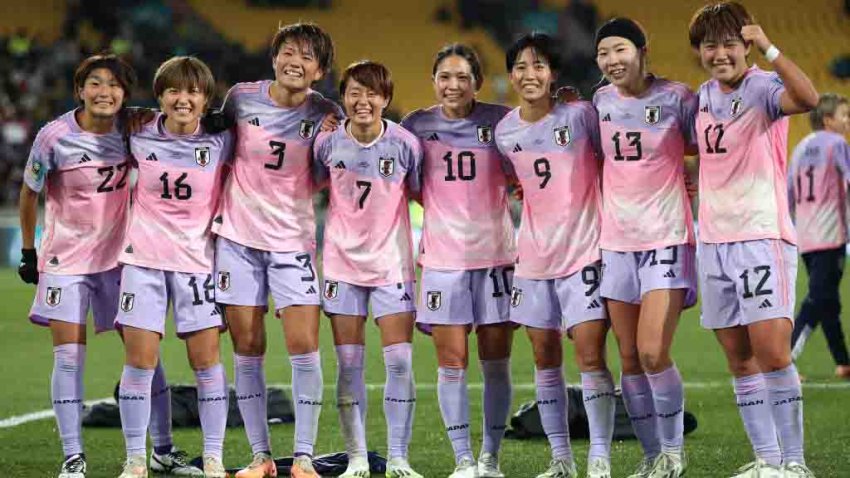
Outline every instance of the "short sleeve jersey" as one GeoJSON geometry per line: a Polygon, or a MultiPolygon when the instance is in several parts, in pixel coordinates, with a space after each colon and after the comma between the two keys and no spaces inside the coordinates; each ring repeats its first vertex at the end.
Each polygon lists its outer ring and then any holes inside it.
{"type": "Polygon", "coordinates": [[[684,151],[689,146],[695,146],[696,141],[692,134],[698,99],[684,84],[653,77],[650,88],[638,97],[623,97],[612,84],[598,90],[592,101],[599,112],[601,141],[605,157],[604,162],[602,188],[603,208],[600,248],[617,251],[641,251],[694,242],[693,219],[689,200],[684,182],[684,151]]]}
{"type": "Polygon", "coordinates": [[[117,266],[126,227],[129,198],[128,173],[130,166],[129,156],[122,135],[116,130],[103,134],[95,134],[82,130],[76,119],[75,111],[69,111],[42,128],[37,134],[26,165],[24,180],[29,188],[37,192],[45,190],[45,215],[38,267],[39,272],[62,275],[77,275],[101,272],[117,266]]]}
{"type": "Polygon", "coordinates": [[[311,159],[312,147],[323,118],[330,113],[342,114],[338,106],[317,92],[310,92],[303,104],[295,108],[285,108],[276,104],[269,94],[270,81],[239,83],[231,89],[225,101],[224,111],[236,121],[236,144],[232,171],[226,184],[214,229],[215,233],[240,244],[261,250],[277,252],[315,250],[315,218],[312,200],[314,189],[311,179],[311,159]]]}
{"type": "Polygon", "coordinates": [[[850,179],[850,147],[844,137],[836,133],[825,131],[818,131],[810,134],[800,142],[794,150],[788,177],[788,186],[790,206],[795,215],[799,249],[803,253],[836,248],[841,247],[847,243],[847,184],[850,179]]]}
{"type": "Polygon", "coordinates": [[[523,188],[522,214],[518,240],[519,257],[515,272],[518,277],[533,279],[548,279],[566,277],[600,258],[599,243],[601,206],[599,177],[602,155],[599,145],[598,117],[592,103],[579,101],[566,104],[557,104],[547,116],[533,123],[521,120],[519,108],[512,110],[497,126],[495,136],[499,150],[509,159],[523,188]]]}
{"type": "Polygon", "coordinates": [[[509,110],[505,106],[476,102],[471,113],[463,119],[447,119],[439,105],[412,113],[400,124],[419,138],[423,150],[422,183],[422,198],[424,210],[424,222],[418,262],[426,267],[445,270],[465,270],[485,268],[514,263],[516,256],[514,230],[508,207],[507,182],[505,159],[496,147],[493,134],[495,126],[509,110]]]}
{"type": "Polygon", "coordinates": [[[788,118],[781,111],[780,98],[784,88],[777,74],[765,71],[753,66],[747,72],[740,85],[733,91],[725,92],[714,78],[703,84],[699,90],[699,105],[695,133],[698,139],[700,157],[699,210],[700,240],[709,243],[725,243],[765,239],[780,239],[796,245],[796,234],[789,214],[786,184],[788,118]]]}
{"type": "Polygon", "coordinates": [[[364,145],[356,141],[347,133],[345,124],[333,132],[320,133],[315,146],[316,170],[329,181],[330,197],[324,234],[323,269],[325,277],[362,286],[380,286],[409,281],[415,278],[408,202],[410,193],[418,193],[422,154],[418,139],[398,124],[386,120],[383,134],[369,145],[364,145]]]}
{"type": "Polygon", "coordinates": [[[220,196],[225,168],[230,160],[233,147],[233,134],[228,131],[217,134],[207,134],[200,129],[194,134],[177,136],[167,131],[164,125],[164,116],[158,115],[155,121],[130,138],[130,149],[138,170],[138,181],[134,191],[128,232],[120,259],[122,263],[161,270],[189,273],[208,273],[212,270],[214,250],[211,227],[220,196]]]}

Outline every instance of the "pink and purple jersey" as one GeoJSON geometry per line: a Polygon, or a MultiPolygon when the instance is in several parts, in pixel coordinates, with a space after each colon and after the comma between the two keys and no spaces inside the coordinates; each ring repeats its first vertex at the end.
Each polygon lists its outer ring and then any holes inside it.
{"type": "Polygon", "coordinates": [[[841,247],[848,242],[847,227],[847,200],[846,187],[850,177],[850,147],[844,137],[836,133],[825,131],[818,131],[808,135],[798,144],[793,153],[788,178],[789,206],[795,217],[800,252],[804,253],[841,247]]]}
{"type": "Polygon", "coordinates": [[[105,134],[95,134],[82,130],[76,119],[74,110],[64,114],[41,129],[36,136],[26,167],[24,179],[29,188],[36,192],[46,189],[44,232],[40,247],[38,270],[44,273],[64,275],[92,274],[109,270],[117,267],[127,222],[127,210],[129,199],[128,174],[130,167],[129,155],[121,134],[115,130],[105,134]]]}
{"type": "Polygon", "coordinates": [[[579,101],[566,104],[556,104],[551,112],[537,122],[529,123],[520,119],[519,108],[513,110],[496,126],[495,137],[499,150],[510,160],[523,189],[522,216],[518,242],[519,256],[515,276],[531,279],[551,279],[565,277],[600,259],[599,243],[601,206],[599,178],[602,155],[599,144],[598,115],[590,102],[579,101]]]}
{"type": "Polygon", "coordinates": [[[789,212],[786,185],[786,169],[788,120],[781,111],[780,100],[784,87],[777,74],[764,71],[753,65],[748,71],[738,88],[728,93],[721,90],[720,84],[714,79],[708,81],[699,88],[699,110],[697,116],[695,133],[698,139],[700,159],[699,188],[700,203],[699,208],[700,241],[710,243],[726,243],[766,239],[780,239],[792,244],[796,244],[796,236],[789,212]]]}
{"type": "Polygon", "coordinates": [[[694,243],[692,213],[684,182],[684,153],[687,146],[696,147],[696,139],[692,135],[698,102],[696,95],[683,84],[654,77],[649,88],[641,97],[623,97],[612,84],[598,90],[593,99],[600,119],[600,131],[602,148],[605,155],[602,188],[603,207],[600,245],[602,249],[616,251],[639,251],[656,249],[674,245],[694,243]]]}
{"type": "Polygon", "coordinates": [[[315,250],[315,221],[312,196],[315,189],[311,181],[311,150],[323,118],[330,112],[342,116],[340,108],[316,92],[310,92],[303,104],[295,108],[285,108],[276,104],[269,94],[270,80],[237,84],[230,91],[224,103],[224,112],[236,121],[236,144],[232,170],[224,189],[222,200],[213,229],[215,233],[240,244],[265,251],[279,252],[315,250]]]}
{"type": "Polygon", "coordinates": [[[125,246],[119,260],[123,263],[158,270],[186,273],[212,273],[214,250],[211,227],[221,192],[224,172],[231,158],[233,146],[233,134],[228,131],[218,134],[207,134],[200,130],[194,134],[181,136],[172,134],[165,129],[163,114],[130,138],[130,149],[139,174],[134,194],[125,246]]]}
{"type": "Polygon", "coordinates": [[[419,263],[426,267],[445,270],[465,270],[486,268],[513,263],[516,258],[514,231],[508,207],[505,158],[499,153],[494,141],[493,129],[509,110],[503,106],[477,102],[470,115],[461,119],[450,119],[445,117],[439,105],[411,113],[401,124],[419,138],[423,149],[422,182],[422,197],[424,209],[424,224],[420,248],[419,263]]]}
{"type": "Polygon", "coordinates": [[[333,132],[318,134],[314,155],[317,183],[321,183],[329,176],[330,197],[324,234],[323,255],[324,277],[361,286],[379,286],[410,281],[415,279],[408,203],[409,193],[419,193],[422,153],[418,138],[395,123],[384,119],[384,132],[369,145],[361,145],[347,133],[345,124],[333,132]]]}

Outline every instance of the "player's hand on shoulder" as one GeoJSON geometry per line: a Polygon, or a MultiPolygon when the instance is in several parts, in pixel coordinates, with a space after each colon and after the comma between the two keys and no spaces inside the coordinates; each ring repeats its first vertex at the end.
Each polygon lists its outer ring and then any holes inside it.
{"type": "Polygon", "coordinates": [[[32,284],[38,284],[37,254],[36,249],[22,249],[22,258],[18,270],[18,274],[25,283],[32,284]]]}
{"type": "Polygon", "coordinates": [[[156,110],[142,107],[124,107],[123,135],[127,136],[141,132],[144,126],[152,121],[156,115],[156,110]]]}
{"type": "Polygon", "coordinates": [[[557,102],[562,103],[568,103],[582,99],[579,90],[572,86],[561,86],[556,92],[554,96],[557,102]]]}
{"type": "Polygon", "coordinates": [[[524,197],[523,189],[520,181],[516,179],[511,179],[513,180],[509,180],[509,184],[508,184],[510,192],[511,197],[518,201],[522,201],[524,197]]]}
{"type": "Polygon", "coordinates": [[[767,37],[762,28],[758,25],[744,25],[741,30],[741,35],[744,41],[752,43],[763,53],[765,53],[772,43],[767,37]]]}
{"type": "Polygon", "coordinates": [[[320,132],[332,132],[336,130],[340,126],[341,118],[334,113],[328,113],[323,119],[320,128],[320,132]]]}

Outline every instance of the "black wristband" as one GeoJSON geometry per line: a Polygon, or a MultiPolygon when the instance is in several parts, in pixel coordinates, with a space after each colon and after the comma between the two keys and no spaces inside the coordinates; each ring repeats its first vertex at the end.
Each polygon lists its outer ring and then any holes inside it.
{"type": "Polygon", "coordinates": [[[22,258],[22,262],[27,263],[33,263],[37,261],[37,256],[36,249],[32,248],[33,249],[21,248],[22,258]]]}

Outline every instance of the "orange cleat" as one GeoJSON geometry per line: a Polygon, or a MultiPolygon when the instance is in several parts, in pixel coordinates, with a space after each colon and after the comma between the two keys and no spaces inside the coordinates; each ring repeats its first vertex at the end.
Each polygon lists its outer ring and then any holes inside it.
{"type": "Polygon", "coordinates": [[[253,461],[245,468],[236,473],[235,478],[273,478],[277,477],[277,471],[275,463],[273,459],[269,453],[260,452],[254,454],[253,461]]]}

